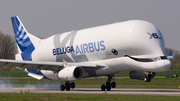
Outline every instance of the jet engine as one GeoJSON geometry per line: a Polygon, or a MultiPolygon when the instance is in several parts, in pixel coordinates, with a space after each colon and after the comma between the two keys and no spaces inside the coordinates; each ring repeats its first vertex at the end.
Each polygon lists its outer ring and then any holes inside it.
{"type": "Polygon", "coordinates": [[[69,81],[73,80],[77,80],[83,78],[84,74],[84,71],[82,67],[72,66],[68,67],[67,67],[58,72],[57,77],[59,78],[57,79],[69,81]]]}
{"type": "MultiPolygon", "coordinates": [[[[129,77],[132,79],[144,80],[147,74],[145,73],[147,72],[141,71],[132,71],[129,73],[129,77]]],[[[150,76],[151,80],[152,79],[155,77],[156,73],[154,72],[152,72],[152,74],[150,76]]]]}

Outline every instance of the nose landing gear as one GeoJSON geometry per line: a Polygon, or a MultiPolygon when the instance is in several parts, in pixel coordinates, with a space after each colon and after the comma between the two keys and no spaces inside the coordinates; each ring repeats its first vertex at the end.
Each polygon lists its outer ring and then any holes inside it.
{"type": "Polygon", "coordinates": [[[154,74],[151,72],[146,72],[144,80],[146,82],[150,82],[151,80],[151,76],[154,74]]]}

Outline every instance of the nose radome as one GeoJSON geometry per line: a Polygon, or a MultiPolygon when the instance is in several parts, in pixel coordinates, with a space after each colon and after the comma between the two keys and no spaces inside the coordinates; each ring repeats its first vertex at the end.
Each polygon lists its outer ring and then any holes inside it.
{"type": "Polygon", "coordinates": [[[164,65],[167,70],[169,70],[171,68],[171,64],[172,65],[170,60],[166,60],[165,62],[164,60],[164,65]]]}
{"type": "Polygon", "coordinates": [[[158,72],[164,72],[170,69],[171,68],[171,64],[170,60],[161,60],[157,62],[158,72]]]}

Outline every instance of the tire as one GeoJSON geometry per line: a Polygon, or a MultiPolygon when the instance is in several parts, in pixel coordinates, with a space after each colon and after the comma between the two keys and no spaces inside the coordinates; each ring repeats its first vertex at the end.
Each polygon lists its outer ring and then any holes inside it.
{"type": "Polygon", "coordinates": [[[116,83],[114,82],[112,82],[111,85],[112,88],[115,88],[116,87],[116,83]]]}
{"type": "Polygon", "coordinates": [[[144,81],[147,82],[148,80],[147,76],[146,78],[145,76],[144,81]]]}
{"type": "Polygon", "coordinates": [[[111,86],[110,82],[107,82],[106,85],[107,91],[110,91],[111,90],[111,86]]]}
{"type": "Polygon", "coordinates": [[[70,86],[73,90],[75,87],[75,83],[73,81],[70,85],[70,86]]]}
{"type": "Polygon", "coordinates": [[[152,81],[151,80],[151,75],[149,75],[148,78],[148,82],[152,81]]]}
{"type": "Polygon", "coordinates": [[[101,90],[104,91],[105,91],[106,87],[104,84],[101,86],[101,90]]]}
{"type": "Polygon", "coordinates": [[[61,91],[64,91],[65,87],[64,85],[61,85],[60,88],[61,91]]]}
{"type": "Polygon", "coordinates": [[[65,83],[66,92],[67,91],[71,90],[70,89],[70,84],[69,83],[65,83]]]}

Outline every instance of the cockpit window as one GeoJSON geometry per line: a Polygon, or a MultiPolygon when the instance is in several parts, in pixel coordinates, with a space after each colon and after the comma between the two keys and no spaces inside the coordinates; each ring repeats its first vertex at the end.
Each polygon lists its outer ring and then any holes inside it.
{"type": "Polygon", "coordinates": [[[162,56],[153,58],[138,58],[132,57],[128,55],[125,55],[125,57],[128,57],[136,61],[143,62],[155,62],[155,61],[167,59],[167,57],[166,56],[162,56]]]}
{"type": "Polygon", "coordinates": [[[160,56],[161,60],[168,59],[166,56],[160,56]]]}
{"type": "Polygon", "coordinates": [[[162,59],[160,57],[156,57],[155,59],[154,57],[154,61],[157,61],[162,59]]]}

